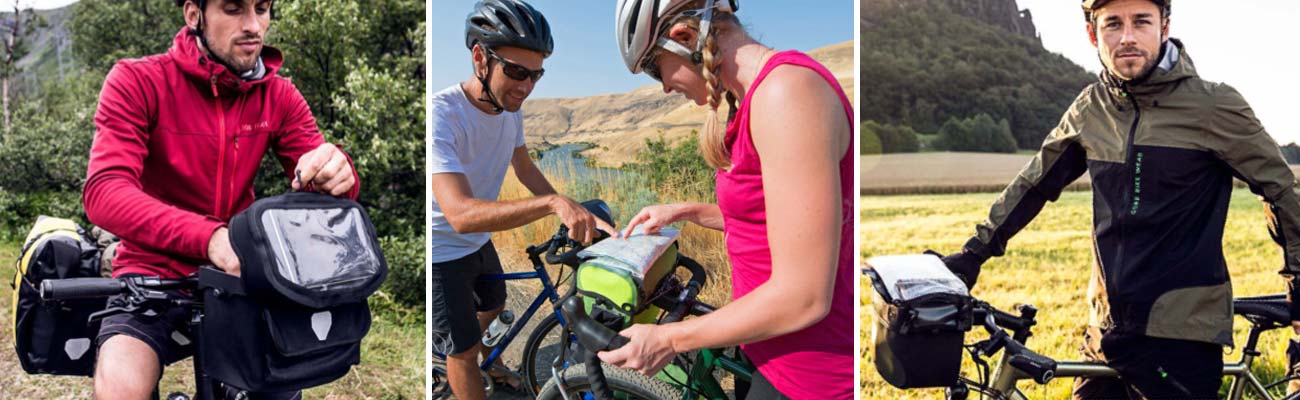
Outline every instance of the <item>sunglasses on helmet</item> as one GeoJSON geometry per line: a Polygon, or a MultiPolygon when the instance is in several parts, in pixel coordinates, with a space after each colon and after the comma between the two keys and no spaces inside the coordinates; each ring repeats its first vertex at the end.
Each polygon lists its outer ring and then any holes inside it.
{"type": "Polygon", "coordinates": [[[515,63],[506,60],[498,55],[494,52],[489,50],[485,53],[502,64],[502,72],[508,77],[516,81],[522,81],[526,79],[530,79],[535,83],[542,78],[545,71],[544,69],[532,70],[515,63]]]}

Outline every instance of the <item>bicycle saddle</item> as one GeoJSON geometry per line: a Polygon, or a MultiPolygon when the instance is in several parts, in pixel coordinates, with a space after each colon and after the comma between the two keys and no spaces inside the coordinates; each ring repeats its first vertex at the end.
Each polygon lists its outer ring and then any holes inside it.
{"type": "Polygon", "coordinates": [[[1233,299],[1234,314],[1242,316],[1248,320],[1259,325],[1266,325],[1289,326],[1290,322],[1289,310],[1285,295],[1281,294],[1250,297],[1241,297],[1233,299]]]}

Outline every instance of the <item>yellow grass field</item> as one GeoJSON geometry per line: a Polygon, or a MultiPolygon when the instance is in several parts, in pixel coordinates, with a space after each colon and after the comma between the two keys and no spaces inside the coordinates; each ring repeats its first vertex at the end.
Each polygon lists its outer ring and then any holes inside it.
{"type": "MultiPolygon", "coordinates": [[[[1048,204],[1037,218],[1011,241],[1006,255],[986,262],[973,295],[1002,309],[1012,309],[1014,304],[1028,303],[1039,307],[1038,324],[1027,344],[1032,350],[1059,360],[1077,360],[1087,313],[1085,296],[1091,265],[1091,194],[1087,192],[1064,193],[1058,202],[1048,204]]],[[[866,196],[861,198],[859,233],[864,259],[877,255],[918,254],[927,249],[947,253],[955,251],[974,233],[974,225],[984,219],[996,193],[973,194],[902,196],[866,196]]],[[[1236,297],[1281,293],[1285,286],[1277,273],[1281,265],[1281,252],[1268,236],[1260,203],[1250,192],[1238,189],[1234,192],[1224,238],[1224,246],[1236,297]]],[[[872,323],[870,297],[872,289],[866,278],[861,278],[861,391],[863,399],[939,399],[944,393],[937,389],[904,391],[892,388],[881,379],[874,366],[870,329],[872,323]]],[[[1277,329],[1263,335],[1259,348],[1265,355],[1255,363],[1254,371],[1266,382],[1275,381],[1284,372],[1286,341],[1292,334],[1277,329]]],[[[1073,380],[1060,379],[1043,386],[1023,381],[1019,387],[1032,399],[1068,399],[1073,380]]],[[[1234,325],[1238,347],[1244,343],[1247,321],[1237,318],[1234,325]]],[[[1237,360],[1240,356],[1240,347],[1225,350],[1225,360],[1237,360]]],[[[962,369],[964,376],[975,377],[973,364],[966,360],[962,369]]],[[[981,331],[967,335],[967,344],[986,337],[981,331]]]]}

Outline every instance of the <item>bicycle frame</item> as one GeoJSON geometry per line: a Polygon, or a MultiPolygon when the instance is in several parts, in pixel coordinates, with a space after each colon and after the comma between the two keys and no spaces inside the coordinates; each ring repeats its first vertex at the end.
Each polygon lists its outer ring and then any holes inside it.
{"type": "MultiPolygon", "coordinates": [[[[526,324],[540,308],[544,301],[549,300],[553,306],[559,303],[559,294],[539,256],[530,254],[529,258],[533,265],[533,271],[529,272],[486,274],[479,277],[479,281],[497,281],[530,280],[535,279],[541,282],[543,289],[533,300],[523,314],[516,321],[500,342],[480,365],[481,371],[488,371],[509,345],[523,329],[526,324]]],[[[565,322],[557,307],[552,310],[563,327],[565,322]]],[[[434,356],[445,359],[447,355],[435,351],[434,356]]],[[[565,268],[562,264],[560,268],[565,268]]]]}
{"type": "MultiPolygon", "coordinates": [[[[698,352],[688,374],[688,379],[682,399],[687,400],[698,398],[698,393],[711,400],[728,398],[725,391],[714,377],[713,372],[719,368],[732,374],[737,381],[752,382],[752,375],[755,368],[749,360],[739,356],[735,357],[727,356],[724,349],[703,349],[698,352]]],[[[673,384],[680,384],[677,382],[668,381],[673,384]]],[[[737,354],[740,349],[736,348],[737,354]]]]}
{"type": "MultiPolygon", "coordinates": [[[[1228,400],[1238,400],[1242,399],[1248,387],[1263,399],[1271,400],[1277,399],[1267,392],[1267,387],[1251,370],[1253,360],[1263,354],[1256,350],[1260,334],[1272,328],[1252,324],[1246,344],[1243,348],[1241,357],[1236,363],[1224,363],[1224,376],[1234,378],[1227,397],[1228,400]]],[[[1016,389],[1016,382],[1023,380],[1032,380],[1030,376],[1011,366],[1009,355],[1004,350],[990,379],[991,385],[986,390],[972,384],[972,389],[983,393],[996,399],[1019,400],[1028,400],[1028,397],[1016,389]]],[[[1094,378],[1119,377],[1115,370],[1100,363],[1076,361],[1058,361],[1055,378],[1075,378],[1079,377],[1094,378]]],[[[1286,399],[1293,399],[1300,396],[1287,396],[1286,399]]]]}
{"type": "MultiPolygon", "coordinates": [[[[540,280],[543,286],[542,292],[537,295],[522,315],[515,323],[480,366],[483,371],[488,370],[521,331],[536,311],[540,308],[544,301],[549,300],[552,305],[558,304],[559,294],[542,264],[535,264],[533,272],[528,272],[493,274],[484,275],[479,279],[485,281],[503,281],[533,279],[540,280]]],[[[562,327],[565,323],[558,309],[553,307],[552,311],[559,320],[562,327]]]]}

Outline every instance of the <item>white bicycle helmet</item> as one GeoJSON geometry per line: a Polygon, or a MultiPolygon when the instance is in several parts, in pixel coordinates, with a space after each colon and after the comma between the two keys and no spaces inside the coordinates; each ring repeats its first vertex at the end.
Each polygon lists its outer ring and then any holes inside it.
{"type": "Polygon", "coordinates": [[[684,15],[701,15],[700,29],[702,33],[697,44],[693,50],[666,38],[660,37],[663,29],[673,21],[668,18],[696,0],[619,0],[616,9],[616,30],[615,34],[621,54],[629,71],[635,74],[642,72],[641,65],[655,47],[661,47],[679,55],[697,64],[702,62],[702,51],[714,11],[726,13],[737,12],[739,0],[705,0],[704,8],[697,10],[685,10],[684,15]]]}

